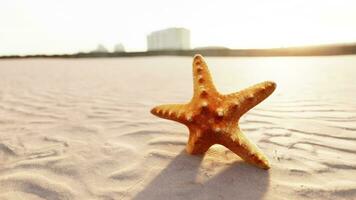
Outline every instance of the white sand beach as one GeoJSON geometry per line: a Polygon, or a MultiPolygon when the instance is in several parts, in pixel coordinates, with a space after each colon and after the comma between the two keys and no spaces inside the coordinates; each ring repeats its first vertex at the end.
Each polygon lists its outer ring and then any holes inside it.
{"type": "Polygon", "coordinates": [[[188,129],[181,124],[158,118],[150,114],[150,109],[159,104],[188,102],[192,94],[192,57],[160,57],[83,59],[24,59],[0,60],[0,199],[52,200],[73,199],[93,199],[112,200],[129,199],[140,200],[193,199],[197,200],[224,199],[292,199],[356,199],[356,56],[312,57],[228,58],[206,57],[207,62],[218,90],[224,93],[234,92],[259,82],[270,80],[277,82],[277,89],[271,96],[243,116],[239,124],[247,136],[263,150],[271,162],[271,169],[266,171],[247,164],[223,146],[215,145],[203,156],[190,156],[185,151],[185,145],[188,139],[188,129]]]}

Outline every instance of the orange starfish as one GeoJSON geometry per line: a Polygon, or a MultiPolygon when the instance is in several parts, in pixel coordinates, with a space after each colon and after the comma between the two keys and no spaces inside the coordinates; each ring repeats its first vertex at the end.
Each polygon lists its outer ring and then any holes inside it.
{"type": "Polygon", "coordinates": [[[269,169],[270,165],[267,158],[259,148],[251,142],[248,139],[239,129],[238,122],[241,116],[266,98],[275,90],[276,86],[274,82],[268,81],[260,83],[236,93],[225,95],[220,94],[216,89],[214,85],[206,63],[201,55],[196,55],[193,62],[194,94],[190,102],[186,104],[171,104],[158,106],[152,109],[151,113],[159,117],[180,122],[187,126],[190,132],[188,143],[186,147],[187,152],[191,154],[203,154],[214,144],[220,144],[226,147],[239,156],[248,163],[252,164],[264,169],[269,169]]]}

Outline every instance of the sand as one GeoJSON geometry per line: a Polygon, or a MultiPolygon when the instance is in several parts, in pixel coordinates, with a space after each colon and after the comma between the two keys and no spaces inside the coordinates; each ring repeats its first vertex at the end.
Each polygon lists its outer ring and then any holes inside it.
{"type": "Polygon", "coordinates": [[[188,130],[178,123],[158,118],[150,114],[149,109],[158,104],[190,101],[192,93],[191,57],[118,58],[106,59],[32,59],[0,61],[0,199],[163,199],[356,199],[356,56],[337,56],[331,57],[265,58],[207,58],[215,82],[219,90],[226,93],[233,92],[263,80],[273,80],[279,85],[274,94],[245,115],[241,120],[240,125],[246,135],[262,149],[270,159],[271,169],[266,171],[247,164],[224,147],[215,144],[204,156],[192,156],[185,153],[188,130]]]}

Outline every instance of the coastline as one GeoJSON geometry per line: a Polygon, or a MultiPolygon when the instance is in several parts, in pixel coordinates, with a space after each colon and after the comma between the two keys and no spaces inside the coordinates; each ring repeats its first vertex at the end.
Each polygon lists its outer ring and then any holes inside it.
{"type": "Polygon", "coordinates": [[[351,55],[356,54],[356,44],[341,44],[337,45],[320,45],[316,46],[294,47],[279,48],[261,49],[239,49],[217,48],[206,48],[186,50],[171,50],[149,51],[125,52],[82,52],[71,54],[46,54],[24,55],[14,55],[0,56],[0,59],[35,58],[98,58],[102,57],[106,58],[111,57],[141,57],[169,55],[170,56],[193,56],[196,54],[201,54],[205,56],[214,57],[257,57],[280,56],[321,56],[344,55],[351,55]]]}

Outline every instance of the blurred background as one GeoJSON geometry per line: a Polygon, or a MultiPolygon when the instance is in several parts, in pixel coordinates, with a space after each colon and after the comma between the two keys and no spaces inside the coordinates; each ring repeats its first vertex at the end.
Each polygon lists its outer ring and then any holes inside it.
{"type": "Polygon", "coordinates": [[[267,1],[254,0],[248,1],[238,0],[228,1],[200,1],[176,0],[167,2],[162,0],[142,1],[136,0],[128,1],[114,0],[94,1],[76,0],[64,0],[60,1],[48,0],[27,1],[23,0],[3,0],[0,4],[0,55],[67,54],[72,54],[80,52],[140,52],[148,50],[182,50],[202,48],[219,49],[223,48],[238,49],[281,48],[295,46],[330,44],[356,44],[356,2],[351,0],[297,0],[285,1],[281,0],[267,1]]]}

